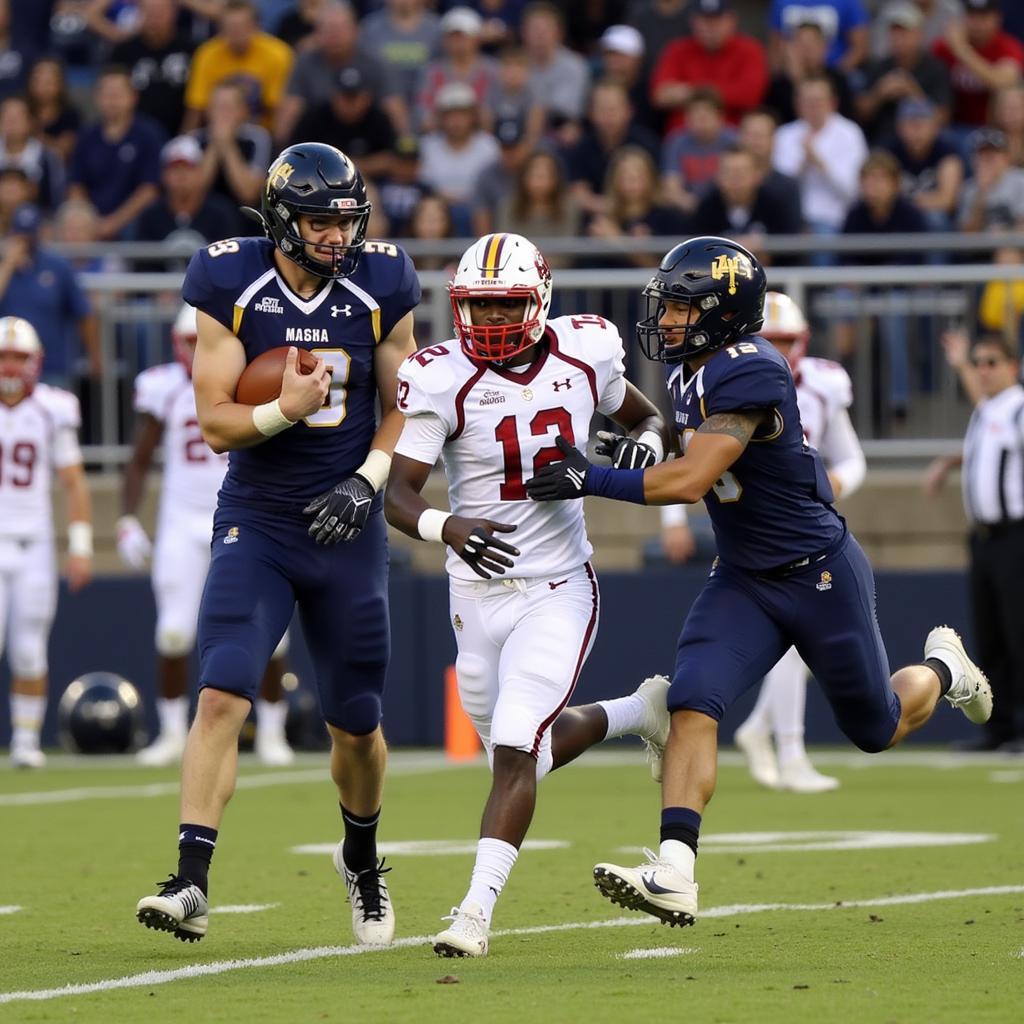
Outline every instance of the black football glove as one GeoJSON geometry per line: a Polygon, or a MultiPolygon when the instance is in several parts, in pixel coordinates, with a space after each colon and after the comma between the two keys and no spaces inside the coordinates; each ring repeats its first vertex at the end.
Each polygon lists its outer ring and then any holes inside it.
{"type": "Polygon", "coordinates": [[[360,534],[367,520],[376,491],[365,479],[354,474],[309,503],[304,510],[304,514],[317,515],[307,533],[319,544],[333,544],[353,540],[360,534]]]}
{"type": "Polygon", "coordinates": [[[657,464],[657,454],[652,447],[628,436],[619,435],[609,431],[598,431],[597,435],[600,440],[595,449],[596,454],[609,457],[614,469],[645,469],[657,464]]]}
{"type": "Polygon", "coordinates": [[[584,497],[585,480],[592,464],[587,460],[586,456],[567,441],[563,436],[559,435],[556,439],[556,445],[565,456],[562,460],[545,465],[525,484],[528,496],[535,501],[570,500],[584,497]]]}

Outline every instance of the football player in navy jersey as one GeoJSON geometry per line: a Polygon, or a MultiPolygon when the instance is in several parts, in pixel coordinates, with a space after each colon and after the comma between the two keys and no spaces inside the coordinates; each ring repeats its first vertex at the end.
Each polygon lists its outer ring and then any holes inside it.
{"type": "Polygon", "coordinates": [[[192,942],[207,933],[207,874],[223,811],[235,785],[238,737],[266,664],[298,605],[332,742],[331,774],[338,791],[345,833],[333,860],[346,884],[357,941],[378,944],[392,941],[394,918],[375,845],[387,750],[379,724],[382,692],[389,651],[386,530],[380,495],[404,418],[395,409],[398,367],[415,348],[412,311],[421,298],[418,280],[409,257],[396,245],[364,239],[370,207],[361,175],[347,156],[331,146],[313,143],[290,146],[270,165],[259,211],[269,238],[236,238],[215,243],[196,253],[187,271],[182,296],[198,310],[198,341],[192,373],[203,439],[217,452],[231,453],[214,520],[211,561],[199,616],[200,696],[183,758],[178,870],[155,894],[138,901],[138,920],[192,942]],[[290,345],[279,398],[255,407],[235,402],[235,388],[247,364],[264,351],[290,345]],[[304,376],[296,370],[299,347],[317,355],[316,370],[304,376]],[[379,425],[374,411],[377,398],[383,411],[379,425]]]}
{"type": "Polygon", "coordinates": [[[900,668],[892,677],[875,614],[874,579],[868,560],[833,506],[833,492],[818,454],[804,442],[793,380],[784,358],[757,333],[762,324],[766,278],[757,260],[741,246],[724,238],[698,237],[670,249],[645,289],[647,316],[636,327],[646,357],[665,363],[683,457],[648,469],[620,470],[595,466],[562,438],[557,439],[566,459],[543,467],[525,486],[532,499],[552,500],[591,494],[644,504],[706,503],[720,553],[682,628],[668,701],[673,720],[663,762],[660,851],[636,869],[604,863],[594,867],[595,882],[604,896],[627,908],[642,910],[672,925],[693,925],[698,910],[694,868],[701,816],[716,787],[717,727],[727,707],[761,678],[793,644],[824,689],[841,729],[860,748],[871,753],[890,747],[928,720],[942,695],[978,724],[991,715],[992,691],[952,628],[937,626],[926,638],[922,663],[900,668]]]}

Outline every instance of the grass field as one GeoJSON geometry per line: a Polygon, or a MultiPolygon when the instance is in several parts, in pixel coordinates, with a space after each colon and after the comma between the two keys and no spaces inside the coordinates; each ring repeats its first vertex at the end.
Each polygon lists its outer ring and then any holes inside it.
{"type": "MultiPolygon", "coordinates": [[[[361,951],[352,946],[348,907],[327,853],[294,852],[307,845],[329,848],[340,834],[340,822],[319,754],[278,772],[247,762],[213,861],[211,929],[203,942],[187,945],[135,923],[133,905],[173,868],[176,834],[176,772],[135,768],[129,761],[60,760],[39,774],[0,772],[0,1022],[319,1022],[615,1022],[683,1020],[704,1022],[1019,1022],[1024,1019],[1024,759],[949,756],[915,751],[870,757],[846,753],[818,757],[844,783],[837,793],[802,797],[757,789],[734,757],[723,757],[718,794],[706,815],[698,868],[702,915],[693,929],[671,929],[602,901],[589,879],[596,860],[640,861],[640,845],[656,846],[658,794],[637,753],[615,751],[591,756],[545,781],[530,838],[549,842],[523,853],[498,907],[488,959],[440,961],[426,943],[467,883],[472,853],[396,852],[388,856],[400,940],[389,950],[361,951]]],[[[448,767],[435,754],[395,754],[380,837],[388,842],[463,841],[471,851],[488,779],[483,765],[448,767]]]]}

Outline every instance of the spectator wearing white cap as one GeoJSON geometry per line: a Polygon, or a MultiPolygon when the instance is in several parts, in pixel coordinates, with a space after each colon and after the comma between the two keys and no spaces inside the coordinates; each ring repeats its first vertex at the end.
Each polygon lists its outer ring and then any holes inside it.
{"type": "Polygon", "coordinates": [[[470,234],[472,205],[478,180],[498,160],[500,149],[495,136],[479,127],[476,93],[464,82],[450,82],[439,91],[436,101],[439,129],[423,137],[421,148],[422,171],[421,180],[431,187],[450,204],[456,235],[470,234]]]}
{"type": "Polygon", "coordinates": [[[161,175],[162,195],[142,212],[138,218],[136,236],[142,241],[158,241],[167,239],[195,241],[189,256],[201,245],[232,236],[237,228],[236,209],[222,196],[210,194],[204,182],[202,147],[192,135],[181,135],[169,141],[161,151],[161,175]]]}
{"type": "Polygon", "coordinates": [[[660,117],[651,106],[645,67],[645,47],[643,35],[631,25],[619,24],[610,26],[599,39],[601,78],[619,83],[625,88],[633,108],[633,117],[645,127],[660,134],[660,117]]]}
{"type": "Polygon", "coordinates": [[[464,6],[450,8],[440,21],[442,57],[432,61],[423,69],[418,90],[417,114],[421,132],[432,131],[437,127],[435,106],[438,93],[448,82],[463,82],[472,88],[481,107],[482,125],[490,128],[493,114],[484,106],[487,96],[494,86],[497,75],[495,59],[481,53],[482,18],[474,9],[464,6]]]}

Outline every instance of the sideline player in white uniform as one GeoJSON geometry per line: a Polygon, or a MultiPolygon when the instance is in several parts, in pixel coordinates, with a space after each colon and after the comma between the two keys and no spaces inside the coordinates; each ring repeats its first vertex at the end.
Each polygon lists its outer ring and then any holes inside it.
{"type": "MultiPolygon", "coordinates": [[[[190,373],[197,338],[196,309],[184,304],[171,331],[177,361],[145,369],[136,379],[134,405],[138,420],[133,456],[125,468],[122,492],[122,514],[117,523],[117,547],[122,560],[131,568],[142,569],[152,552],[152,581],[157,608],[156,645],[158,656],[158,688],[157,707],[160,729],[156,740],[137,754],[138,762],[155,767],[180,761],[188,732],[188,660],[195,642],[199,606],[207,573],[217,496],[227,468],[227,455],[216,455],[201,437],[190,373]],[[155,548],[135,515],[142,498],[146,475],[161,442],[163,446],[163,478],[155,548]]],[[[281,685],[288,640],[286,632],[266,669],[256,707],[257,720],[255,750],[261,762],[272,765],[289,765],[295,758],[283,735],[287,707],[281,685]]]]}
{"type": "MultiPolygon", "coordinates": [[[[805,356],[809,334],[807,322],[798,305],[784,293],[768,292],[764,303],[765,321],[760,333],[788,359],[795,379],[798,407],[806,441],[820,452],[836,498],[848,496],[861,486],[866,472],[865,457],[847,410],[852,402],[852,384],[846,371],[834,361],[805,356]]],[[[804,721],[808,670],[795,648],[790,648],[764,679],[755,707],[735,735],[736,744],[744,754],[754,780],[767,787],[806,793],[820,792],[837,788],[839,780],[819,773],[810,762],[804,744],[804,721]]]]}
{"type": "Polygon", "coordinates": [[[90,498],[78,440],[80,417],[78,398],[67,391],[38,382],[44,351],[35,329],[24,318],[0,318],[0,654],[6,641],[12,679],[10,701],[12,728],[10,759],[16,767],[39,768],[46,763],[40,747],[40,734],[47,702],[47,645],[56,607],[57,577],[51,498],[52,479],[55,473],[64,492],[68,519],[69,551],[65,567],[71,592],[81,589],[91,578],[92,534],[90,498]]]}
{"type": "Polygon", "coordinates": [[[449,927],[433,939],[440,956],[485,956],[493,907],[511,871],[534,812],[537,780],[606,738],[636,733],[659,755],[667,738],[666,678],[654,676],[627,697],[578,708],[566,708],[598,628],[599,594],[580,501],[542,505],[528,500],[523,482],[539,467],[561,457],[555,438],[586,439],[595,410],[615,418],[632,436],[604,435],[600,450],[620,466],[654,465],[663,455],[665,428],[655,406],[624,379],[622,342],[615,327],[600,317],[584,314],[547,320],[552,286],[547,261],[531,242],[516,234],[492,234],[479,239],[464,254],[450,288],[457,338],[410,355],[399,371],[398,406],[408,419],[395,450],[384,507],[390,523],[413,537],[447,543],[451,618],[458,647],[456,668],[461,701],[484,743],[493,773],[470,886],[449,927]],[[452,513],[429,508],[420,493],[439,455],[444,457],[452,513]]]}

